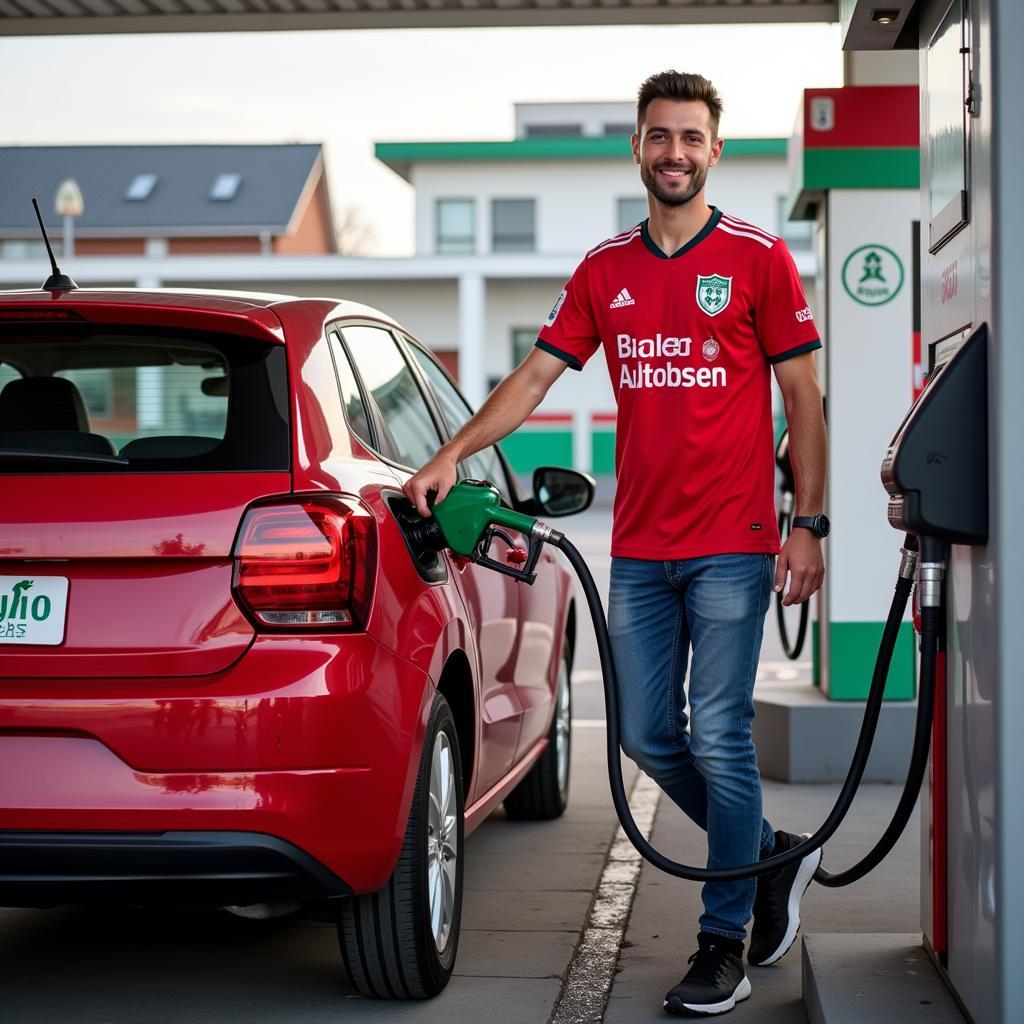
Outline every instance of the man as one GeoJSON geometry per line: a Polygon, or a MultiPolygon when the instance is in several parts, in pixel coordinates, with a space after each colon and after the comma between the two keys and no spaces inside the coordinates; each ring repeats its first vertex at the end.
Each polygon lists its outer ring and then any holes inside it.
{"type": "MultiPolygon", "coordinates": [[[[492,393],[479,411],[404,488],[424,516],[428,489],[446,495],[462,458],[506,436],[524,421],[567,366],[577,370],[603,345],[618,405],[609,628],[619,680],[623,748],[708,835],[710,867],[737,866],[792,847],[801,837],[772,829],[762,817],[760,780],[751,736],[752,694],[765,614],[773,591],[785,588],[784,605],[807,601],[823,581],[825,433],[813,352],[821,346],[794,263],[783,241],[704,202],[706,178],[723,153],[717,127],[723,104],[710,82],[698,75],[669,71],[650,77],[639,89],[633,155],[648,193],[649,220],[593,248],[580,263],[542,327],[535,349],[492,393]],[[770,368],[784,396],[796,485],[796,527],[780,552],[774,505],[770,368]]],[[[799,901],[821,859],[817,850],[789,868],[755,880],[704,885],[697,948],[687,975],[665,996],[664,1008],[676,1014],[721,1014],[751,993],[742,960],[747,920],[754,915],[748,962],[771,965],[792,946],[799,924],[799,901]]]]}

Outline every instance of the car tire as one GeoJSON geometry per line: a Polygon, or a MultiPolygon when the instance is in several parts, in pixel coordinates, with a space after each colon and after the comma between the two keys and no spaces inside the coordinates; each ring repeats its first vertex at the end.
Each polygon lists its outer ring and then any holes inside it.
{"type": "Polygon", "coordinates": [[[551,820],[561,816],[568,805],[571,758],[571,674],[568,645],[564,645],[556,689],[555,710],[548,734],[548,745],[528,774],[504,800],[505,810],[509,817],[518,820],[551,820]]]}
{"type": "Polygon", "coordinates": [[[346,970],[354,987],[365,996],[388,999],[426,999],[442,992],[453,972],[459,939],[463,877],[464,797],[458,738],[450,706],[439,692],[432,703],[406,832],[396,866],[386,886],[378,892],[343,900],[338,919],[339,941],[346,970]]]}

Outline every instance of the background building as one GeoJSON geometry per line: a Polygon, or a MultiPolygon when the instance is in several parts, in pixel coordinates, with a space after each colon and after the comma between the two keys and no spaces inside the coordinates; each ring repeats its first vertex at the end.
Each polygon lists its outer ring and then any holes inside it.
{"type": "Polygon", "coordinates": [[[30,200],[36,197],[56,251],[61,250],[61,219],[54,211],[52,198],[63,181],[73,178],[85,198],[85,209],[74,225],[75,256],[161,257],[200,254],[322,254],[337,252],[321,147],[315,144],[278,145],[206,145],[44,146],[0,147],[0,258],[12,260],[46,256],[30,200]]]}
{"type": "MultiPolygon", "coordinates": [[[[378,142],[376,155],[415,191],[415,253],[406,259],[364,258],[338,255],[319,146],[262,146],[14,147],[0,150],[0,179],[15,183],[0,200],[0,285],[37,287],[46,273],[29,199],[37,193],[56,240],[60,227],[50,198],[62,179],[75,176],[86,199],[74,264],[64,267],[82,285],[135,284],[147,287],[220,287],[351,298],[387,311],[436,352],[475,404],[528,353],[547,312],[582,255],[597,243],[638,223],[647,215],[646,197],[630,152],[632,102],[517,104],[515,139],[501,141],[378,142]]],[[[526,425],[502,445],[518,472],[528,473],[539,463],[571,464],[602,476],[613,472],[615,403],[604,366],[595,364],[582,375],[564,374],[526,425]]],[[[810,224],[786,222],[787,140],[782,138],[727,139],[724,155],[709,179],[709,202],[786,238],[797,261],[812,307],[816,307],[816,262],[810,224]]]]}
{"type": "MultiPolygon", "coordinates": [[[[629,142],[636,110],[630,102],[517,104],[515,140],[501,142],[379,142],[376,155],[415,188],[416,260],[457,260],[466,266],[457,281],[416,298],[418,321],[398,310],[431,346],[446,353],[450,366],[457,367],[464,387],[476,400],[525,356],[566,278],[582,255],[600,241],[631,227],[647,216],[646,195],[631,157],[629,142]],[[451,321],[444,316],[461,295],[464,330],[460,338],[483,337],[484,345],[451,349],[451,321]],[[552,262],[563,272],[551,276],[552,262]]],[[[604,368],[595,366],[582,375],[564,374],[525,427],[503,445],[516,467],[524,472],[545,461],[569,462],[601,475],[613,472],[614,398],[604,368]]],[[[787,140],[779,138],[729,139],[721,161],[709,178],[708,196],[711,203],[785,237],[795,256],[813,307],[816,265],[810,224],[786,222],[787,140]]]]}

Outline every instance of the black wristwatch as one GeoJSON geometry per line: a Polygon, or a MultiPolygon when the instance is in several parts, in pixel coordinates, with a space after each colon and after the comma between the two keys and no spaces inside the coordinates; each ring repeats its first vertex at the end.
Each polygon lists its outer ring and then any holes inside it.
{"type": "Polygon", "coordinates": [[[808,529],[816,536],[820,539],[828,536],[830,529],[830,522],[828,518],[825,514],[820,514],[813,516],[795,516],[792,521],[793,528],[804,528],[808,529]]]}

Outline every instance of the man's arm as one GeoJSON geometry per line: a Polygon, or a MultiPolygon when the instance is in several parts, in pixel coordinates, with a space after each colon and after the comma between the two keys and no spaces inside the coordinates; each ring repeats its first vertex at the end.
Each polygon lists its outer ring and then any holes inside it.
{"type": "Polygon", "coordinates": [[[479,409],[427,464],[405,483],[403,491],[423,517],[430,514],[426,499],[427,491],[437,491],[436,501],[442,500],[455,482],[457,464],[463,459],[509,435],[525,421],[568,365],[565,361],[535,347],[520,365],[501,381],[479,409]]]}
{"type": "MultiPolygon", "coordinates": [[[[796,487],[795,515],[809,516],[823,512],[826,464],[826,435],[821,396],[813,352],[774,364],[774,371],[783,396],[789,433],[789,451],[796,487]]],[[[788,571],[791,578],[789,589],[783,600],[784,605],[804,602],[821,587],[824,577],[824,563],[821,551],[821,540],[805,529],[795,529],[790,535],[780,554],[776,570],[775,591],[782,591],[788,571]]]]}

